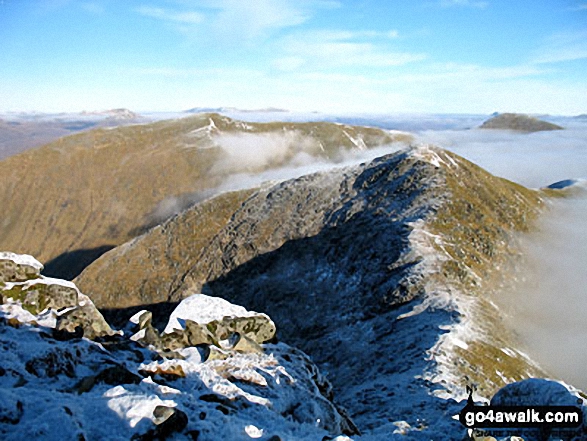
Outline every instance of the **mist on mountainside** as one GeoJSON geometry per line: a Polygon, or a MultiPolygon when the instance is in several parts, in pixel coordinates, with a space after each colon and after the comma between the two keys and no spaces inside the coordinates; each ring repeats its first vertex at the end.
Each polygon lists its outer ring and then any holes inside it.
{"type": "Polygon", "coordinates": [[[296,131],[283,131],[264,133],[224,133],[214,137],[214,141],[221,151],[219,158],[211,167],[209,174],[213,176],[222,176],[220,184],[213,188],[179,196],[173,196],[163,199],[148,217],[147,225],[156,225],[196,203],[223,192],[259,187],[268,184],[293,179],[312,173],[366,162],[383,155],[397,151],[408,146],[407,142],[399,141],[368,149],[346,149],[341,146],[332,153],[325,152],[316,139],[296,131]]]}

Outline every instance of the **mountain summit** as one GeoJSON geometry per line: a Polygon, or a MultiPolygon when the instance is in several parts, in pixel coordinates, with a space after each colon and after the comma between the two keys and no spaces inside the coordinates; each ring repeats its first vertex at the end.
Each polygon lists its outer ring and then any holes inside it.
{"type": "Polygon", "coordinates": [[[482,129],[492,129],[511,130],[523,132],[552,131],[550,130],[562,130],[563,127],[523,114],[507,113],[498,114],[483,123],[480,127],[482,129]]]}

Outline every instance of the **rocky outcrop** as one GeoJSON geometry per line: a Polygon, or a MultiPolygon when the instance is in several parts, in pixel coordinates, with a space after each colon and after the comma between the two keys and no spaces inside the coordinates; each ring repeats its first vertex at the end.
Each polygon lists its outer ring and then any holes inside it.
{"type": "Polygon", "coordinates": [[[557,439],[582,440],[587,438],[587,409],[585,405],[587,397],[581,392],[568,385],[557,381],[540,378],[531,378],[508,384],[496,392],[490,401],[490,406],[526,406],[532,408],[539,406],[568,406],[580,410],[581,414],[575,426],[557,430],[548,424],[541,428],[534,428],[502,430],[505,436],[509,432],[512,437],[517,436],[526,441],[540,441],[546,439],[557,439]]]}
{"type": "Polygon", "coordinates": [[[44,277],[40,273],[43,268],[42,264],[30,255],[20,255],[9,252],[0,252],[0,309],[7,317],[17,321],[51,324],[57,332],[82,336],[92,339],[114,335],[113,331],[90,299],[80,292],[74,283],[63,280],[44,277]]]}
{"type": "Polygon", "coordinates": [[[562,130],[563,127],[523,114],[507,113],[498,114],[483,123],[480,127],[482,129],[490,129],[511,130],[523,132],[532,132],[558,130],[562,130]]]}
{"type": "Polygon", "coordinates": [[[169,321],[162,334],[152,325],[152,313],[148,311],[141,311],[134,315],[130,320],[131,325],[130,329],[134,334],[131,339],[147,346],[151,346],[164,354],[168,351],[173,351],[189,347],[207,345],[205,358],[216,355],[222,357],[225,350],[232,350],[242,352],[261,352],[259,344],[270,341],[275,336],[276,326],[266,314],[247,311],[245,308],[231,304],[225,300],[200,294],[194,294],[181,302],[169,317],[169,321]]]}
{"type": "MultiPolygon", "coordinates": [[[[221,300],[197,294],[183,301],[169,318],[169,331],[160,335],[151,325],[151,312],[144,311],[132,317],[126,334],[114,334],[97,342],[84,338],[61,339],[51,332],[56,323],[14,320],[17,312],[17,301],[10,297],[0,310],[0,439],[19,440],[29,436],[39,440],[64,439],[97,440],[101,439],[142,440],[165,439],[210,441],[219,439],[244,440],[255,438],[278,440],[297,439],[301,440],[330,439],[341,434],[353,435],[358,433],[351,419],[332,400],[332,387],[308,357],[300,351],[283,344],[262,344],[275,334],[275,325],[267,315],[253,312],[221,300]],[[175,343],[180,341],[180,335],[190,335],[171,348],[165,345],[165,338],[173,334],[175,343]],[[211,341],[194,341],[195,329],[209,336],[211,341]],[[153,332],[155,340],[149,341],[149,330],[153,332]]],[[[88,322],[94,322],[87,303],[80,308],[72,308],[88,322]]],[[[27,262],[37,266],[30,256],[5,255],[17,265],[27,262]]],[[[82,300],[92,302],[80,293],[82,300]]]]}
{"type": "Polygon", "coordinates": [[[3,221],[0,227],[0,248],[34,255],[45,264],[45,275],[74,278],[90,262],[104,252],[129,240],[192,204],[205,199],[232,176],[244,173],[257,173],[268,169],[297,164],[296,160],[311,161],[337,161],[348,151],[366,149],[400,141],[410,141],[410,135],[369,128],[329,123],[246,123],[215,114],[202,114],[176,120],[90,131],[62,138],[47,145],[0,161],[0,205],[3,211],[3,221]]]}
{"type": "Polygon", "coordinates": [[[28,255],[19,255],[9,252],[0,252],[0,284],[4,285],[7,282],[24,282],[28,280],[38,278],[43,267],[42,264],[32,257],[28,255]]]}
{"type": "MultiPolygon", "coordinates": [[[[335,396],[348,410],[361,431],[372,434],[391,433],[396,429],[414,436],[431,437],[441,431],[461,440],[461,427],[449,418],[458,412],[456,399],[464,398],[466,384],[475,383],[483,396],[489,396],[509,382],[543,374],[540,368],[517,349],[517,341],[502,322],[501,313],[489,299],[489,293],[507,283],[510,269],[517,257],[515,234],[528,229],[544,205],[545,194],[493,176],[455,154],[431,146],[418,146],[356,166],[306,176],[253,192],[240,206],[200,242],[193,230],[184,237],[185,225],[206,224],[206,211],[198,205],[131,242],[102,256],[76,279],[77,284],[94,293],[101,308],[131,307],[138,297],[149,303],[175,302],[194,292],[217,296],[270,315],[279,325],[279,339],[302,348],[326,371],[333,384],[335,396]],[[129,268],[146,267],[142,275],[129,268]],[[181,249],[182,259],[172,257],[181,249]],[[174,274],[167,280],[160,274],[174,274]],[[154,289],[159,281],[164,289],[154,289]]],[[[214,207],[215,199],[208,200],[205,207],[214,207]]]]}

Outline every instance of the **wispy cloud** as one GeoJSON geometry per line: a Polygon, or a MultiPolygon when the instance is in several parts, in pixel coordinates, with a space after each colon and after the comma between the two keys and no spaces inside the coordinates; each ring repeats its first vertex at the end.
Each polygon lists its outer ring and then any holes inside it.
{"type": "Polygon", "coordinates": [[[319,68],[324,69],[346,67],[353,67],[372,68],[398,66],[424,60],[427,56],[422,53],[410,53],[390,49],[386,40],[398,38],[398,31],[391,30],[385,32],[365,30],[355,31],[333,30],[318,30],[312,31],[295,33],[282,39],[280,45],[283,56],[274,60],[274,67],[283,70],[293,70],[303,67],[311,70],[319,68]]]}
{"type": "Polygon", "coordinates": [[[135,10],[141,15],[169,22],[173,22],[185,24],[200,24],[204,19],[204,15],[194,11],[187,11],[185,10],[181,11],[144,5],[135,10]]]}
{"type": "Polygon", "coordinates": [[[179,30],[184,33],[201,31],[201,26],[186,27],[185,25],[205,25],[206,36],[217,39],[242,43],[264,38],[281,29],[299,26],[311,18],[318,10],[335,8],[340,6],[339,1],[329,0],[257,0],[253,1],[231,0],[175,0],[172,7],[163,8],[156,6],[144,5],[137,9],[140,14],[180,24],[179,30]]]}
{"type": "Polygon", "coordinates": [[[151,76],[165,78],[179,78],[183,77],[188,78],[200,78],[204,77],[211,78],[217,78],[240,77],[253,78],[262,76],[262,72],[257,70],[238,68],[178,68],[161,66],[159,67],[153,67],[131,68],[121,70],[121,74],[130,75],[151,76]]]}
{"type": "Polygon", "coordinates": [[[570,8],[571,10],[576,11],[587,11],[587,3],[580,3],[575,6],[570,8]]]}
{"type": "Polygon", "coordinates": [[[534,54],[531,59],[532,63],[542,64],[587,59],[587,29],[581,31],[560,33],[553,35],[546,40],[542,46],[534,54]]]}
{"type": "Polygon", "coordinates": [[[87,12],[94,14],[100,14],[104,13],[105,9],[104,5],[100,3],[96,2],[84,2],[80,3],[81,8],[85,10],[87,12]]]}
{"type": "Polygon", "coordinates": [[[73,0],[39,0],[37,4],[41,9],[42,10],[49,11],[59,9],[64,7],[67,6],[73,2],[73,0]]]}
{"type": "Polygon", "coordinates": [[[490,3],[486,1],[476,0],[440,0],[438,3],[439,6],[443,8],[458,7],[470,7],[482,9],[487,7],[490,3]]]}

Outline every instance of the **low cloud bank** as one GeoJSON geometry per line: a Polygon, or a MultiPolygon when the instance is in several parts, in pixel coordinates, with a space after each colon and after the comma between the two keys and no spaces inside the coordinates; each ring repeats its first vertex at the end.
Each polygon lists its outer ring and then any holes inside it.
{"type": "Polygon", "coordinates": [[[538,230],[525,236],[522,240],[522,245],[525,261],[520,270],[517,282],[500,294],[496,300],[507,313],[510,326],[518,333],[527,352],[534,357],[546,370],[583,390],[587,390],[587,352],[584,347],[587,336],[587,272],[585,268],[587,261],[587,189],[584,194],[567,200],[556,201],[548,214],[541,219],[538,230]]]}
{"type": "Polygon", "coordinates": [[[554,132],[539,132],[527,134],[496,130],[436,131],[424,131],[417,136],[420,141],[432,143],[457,153],[494,174],[532,188],[543,187],[564,179],[587,177],[587,123],[581,126],[554,132]]]}
{"type": "MultiPolygon", "coordinates": [[[[526,352],[554,376],[587,391],[587,352],[584,345],[587,340],[587,207],[587,190],[583,189],[571,198],[555,200],[547,213],[541,217],[537,230],[524,236],[521,241],[525,261],[517,271],[517,281],[497,295],[495,301],[507,314],[509,323],[519,336],[526,352]]],[[[420,134],[420,140],[437,144],[463,156],[493,173],[529,187],[543,187],[568,178],[587,178],[587,123],[574,122],[563,131],[519,134],[513,132],[481,130],[457,131],[427,131],[420,134]]]]}
{"type": "Polygon", "coordinates": [[[161,201],[147,218],[141,232],[160,223],[196,203],[223,192],[257,187],[270,183],[275,183],[312,173],[346,166],[368,161],[380,156],[405,148],[408,144],[397,142],[370,149],[348,149],[341,146],[335,149],[325,149],[316,138],[304,135],[296,131],[285,132],[222,134],[213,139],[220,149],[219,158],[207,173],[221,179],[220,184],[210,189],[182,195],[169,197],[161,201]]]}
{"type": "Polygon", "coordinates": [[[285,132],[256,133],[222,134],[214,138],[214,142],[222,149],[222,157],[212,168],[211,173],[258,172],[267,168],[288,167],[303,165],[312,161],[312,156],[320,155],[320,144],[314,139],[303,135],[296,131],[289,131],[285,132]]]}

